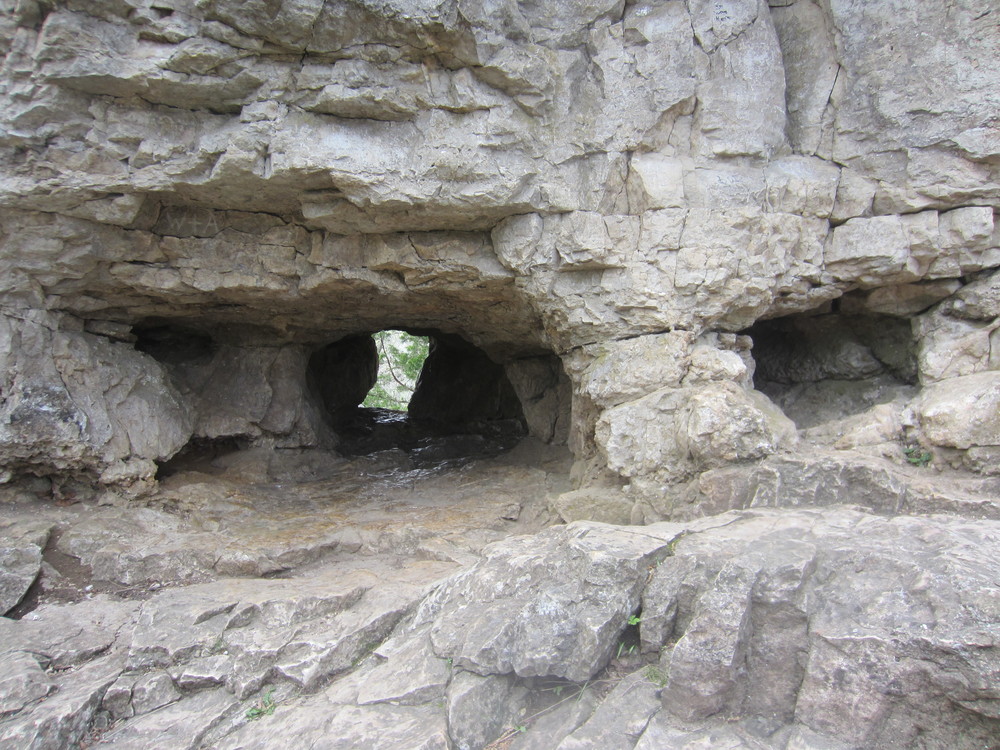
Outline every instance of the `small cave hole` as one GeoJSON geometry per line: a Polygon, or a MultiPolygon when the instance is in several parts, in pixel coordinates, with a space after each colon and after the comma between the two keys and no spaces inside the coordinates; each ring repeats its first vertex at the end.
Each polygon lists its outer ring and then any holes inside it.
{"type": "Polygon", "coordinates": [[[308,382],[329,425],[340,438],[337,450],[347,455],[361,455],[394,449],[406,451],[414,460],[430,462],[497,454],[514,446],[526,433],[526,424],[518,398],[501,365],[490,359],[482,350],[458,336],[434,331],[383,330],[373,334],[347,337],[316,350],[309,359],[308,382]]]}
{"type": "Polygon", "coordinates": [[[169,459],[158,463],[157,468],[156,479],[161,481],[177,474],[194,471],[201,471],[207,473],[215,473],[216,468],[213,464],[220,458],[247,448],[244,440],[234,436],[211,438],[196,437],[191,439],[181,450],[169,459]]]}
{"type": "Polygon", "coordinates": [[[865,411],[873,406],[914,395],[917,375],[915,345],[909,320],[885,315],[865,315],[831,312],[822,314],[803,314],[762,321],[742,332],[753,339],[753,356],[756,364],[754,387],[771,398],[800,429],[807,429],[865,411]]]}

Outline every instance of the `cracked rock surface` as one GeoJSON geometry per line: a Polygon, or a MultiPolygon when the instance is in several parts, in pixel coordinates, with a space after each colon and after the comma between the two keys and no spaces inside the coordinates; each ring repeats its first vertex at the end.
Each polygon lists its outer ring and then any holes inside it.
{"type": "Polygon", "coordinates": [[[353,747],[520,750],[562,748],[806,750],[1000,748],[997,582],[1000,578],[1000,77],[1000,18],[992,0],[864,2],[857,0],[384,0],[0,0],[0,748],[172,747],[192,748],[353,747]],[[392,329],[429,339],[409,414],[359,407],[379,372],[374,333],[392,329]]]}

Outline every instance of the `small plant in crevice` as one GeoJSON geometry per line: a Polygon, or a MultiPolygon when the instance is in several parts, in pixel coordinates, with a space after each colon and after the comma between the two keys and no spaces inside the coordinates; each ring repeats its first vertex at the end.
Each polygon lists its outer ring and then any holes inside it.
{"type": "Polygon", "coordinates": [[[903,448],[903,453],[908,463],[915,466],[924,467],[931,463],[933,457],[931,453],[922,449],[919,445],[912,445],[903,448]]]}
{"type": "Polygon", "coordinates": [[[630,663],[640,657],[640,639],[639,626],[642,621],[641,613],[636,613],[629,615],[626,621],[626,626],[620,637],[617,649],[614,653],[613,661],[616,663],[630,663]]]}
{"type": "Polygon", "coordinates": [[[274,698],[274,694],[275,690],[273,688],[263,695],[261,699],[248,709],[245,714],[247,719],[253,721],[274,713],[277,704],[274,698]]]}
{"type": "Polygon", "coordinates": [[[668,681],[669,677],[668,673],[658,665],[654,664],[645,667],[644,674],[649,681],[661,688],[665,687],[668,681]]]}
{"type": "Polygon", "coordinates": [[[634,644],[627,644],[625,639],[622,639],[619,644],[616,656],[616,660],[621,660],[623,656],[633,656],[637,651],[637,646],[634,644]]]}

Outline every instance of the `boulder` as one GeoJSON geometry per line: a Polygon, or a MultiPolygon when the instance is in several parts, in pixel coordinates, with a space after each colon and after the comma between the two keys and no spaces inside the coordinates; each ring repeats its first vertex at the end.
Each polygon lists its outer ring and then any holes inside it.
{"type": "Polygon", "coordinates": [[[42,566],[42,551],[46,546],[52,526],[51,524],[24,522],[8,522],[0,525],[0,615],[5,614],[18,604],[38,577],[42,566]]]}
{"type": "Polygon", "coordinates": [[[676,528],[668,525],[646,529],[622,529],[583,521],[545,531],[536,537],[514,539],[486,548],[484,560],[444,584],[432,595],[433,607],[425,603],[418,613],[432,622],[431,639],[436,655],[452,659],[455,665],[482,675],[515,673],[522,677],[551,676],[584,682],[606,665],[639,601],[642,572],[667,553],[676,528]]]}
{"type": "Polygon", "coordinates": [[[951,448],[966,449],[977,446],[1000,446],[1000,372],[991,371],[960,377],[951,378],[924,389],[913,405],[923,435],[932,444],[951,448]]]}

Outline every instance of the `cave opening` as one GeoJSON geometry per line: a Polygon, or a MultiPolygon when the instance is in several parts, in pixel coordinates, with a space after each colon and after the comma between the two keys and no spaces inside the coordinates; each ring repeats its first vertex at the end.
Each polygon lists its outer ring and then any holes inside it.
{"type": "Polygon", "coordinates": [[[499,331],[496,339],[423,325],[390,324],[324,334],[316,329],[301,337],[269,328],[193,315],[182,317],[146,318],[132,325],[130,336],[135,349],[158,361],[173,387],[188,435],[185,445],[157,462],[160,479],[191,471],[214,473],[240,467],[240,472],[266,482],[300,464],[302,477],[322,477],[344,460],[378,456],[417,467],[461,466],[473,460],[499,456],[532,439],[519,453],[567,451],[571,420],[571,386],[559,356],[540,347],[511,344],[499,331]]]}
{"type": "Polygon", "coordinates": [[[876,405],[913,397],[917,379],[916,348],[910,320],[902,317],[842,310],[835,305],[821,311],[759,321],[743,332],[753,339],[754,386],[775,402],[800,429],[809,429],[866,411],[876,405]]]}
{"type": "Polygon", "coordinates": [[[425,336],[415,336],[400,330],[383,330],[373,335],[378,357],[377,379],[362,403],[363,408],[382,408],[403,412],[408,411],[410,400],[415,390],[420,374],[429,352],[430,339],[425,336]]]}
{"type": "Polygon", "coordinates": [[[345,455],[362,455],[395,449],[404,451],[419,462],[494,455],[509,449],[527,434],[527,424],[519,398],[506,373],[504,366],[492,360],[485,352],[458,335],[431,330],[389,329],[373,333],[349,336],[316,349],[308,359],[308,385],[321,409],[324,420],[338,437],[337,451],[345,455]]]}

